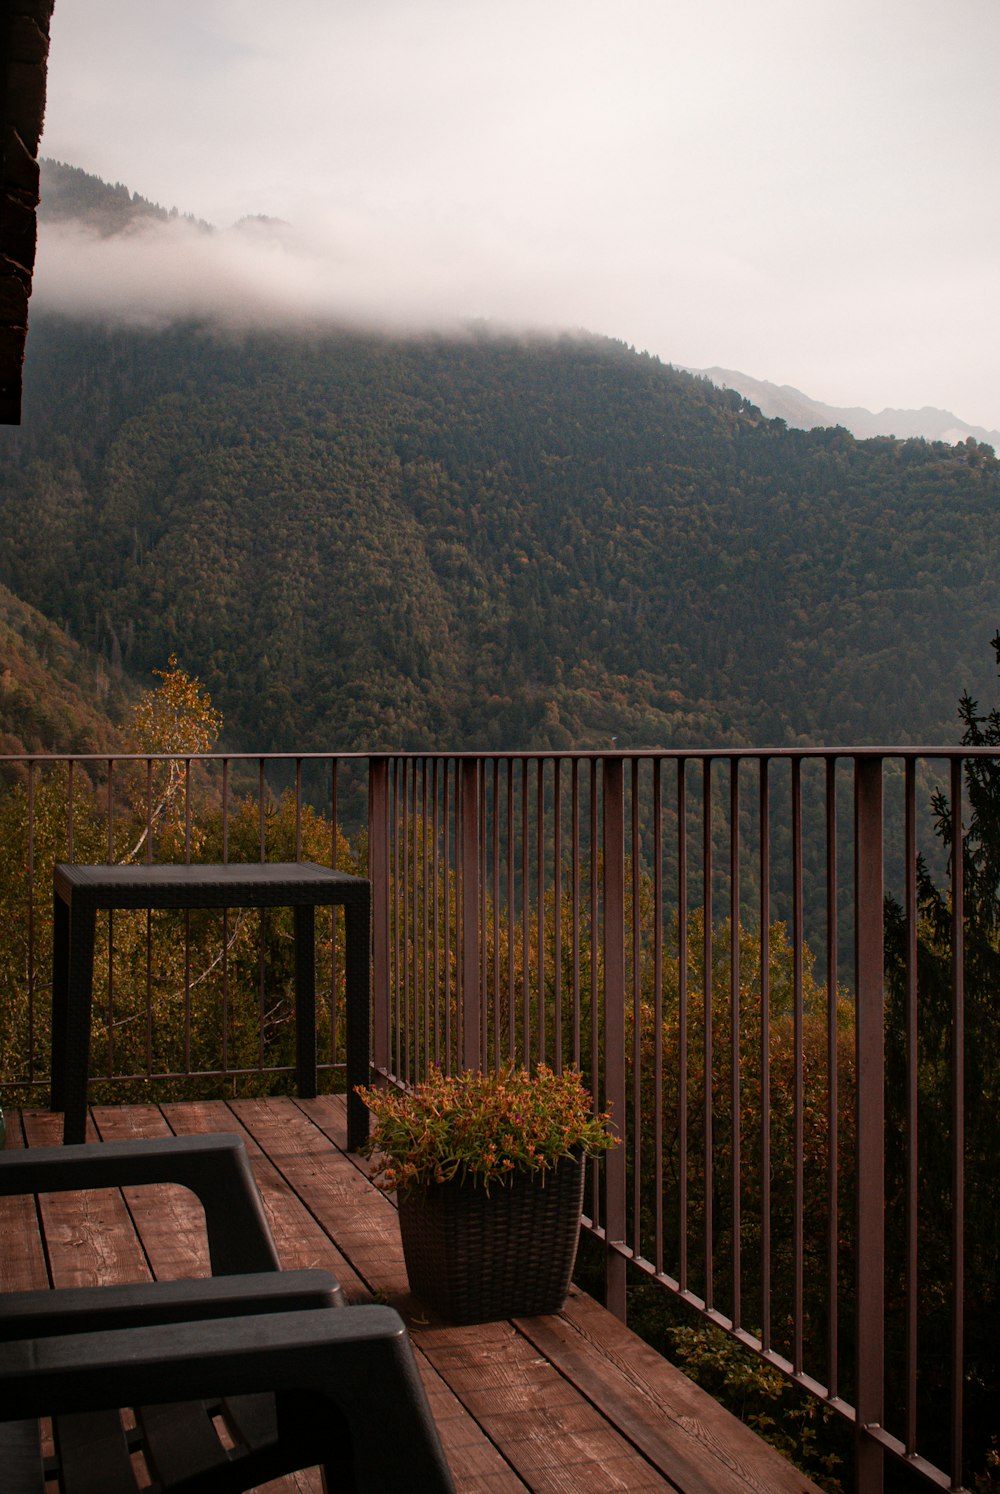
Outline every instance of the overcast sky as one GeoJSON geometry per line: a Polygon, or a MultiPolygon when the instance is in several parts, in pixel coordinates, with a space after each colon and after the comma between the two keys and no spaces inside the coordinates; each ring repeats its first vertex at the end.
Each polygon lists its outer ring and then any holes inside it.
{"type": "Polygon", "coordinates": [[[229,234],[173,246],[70,245],[51,235],[39,244],[38,299],[128,297],[169,309],[210,293],[285,309],[439,323],[470,318],[605,332],[681,365],[732,367],[838,405],[948,408],[965,421],[1000,428],[1000,2],[993,0],[355,0],[55,0],[44,152],[224,227],[246,214],[272,214],[291,225],[276,238],[229,234]]]}

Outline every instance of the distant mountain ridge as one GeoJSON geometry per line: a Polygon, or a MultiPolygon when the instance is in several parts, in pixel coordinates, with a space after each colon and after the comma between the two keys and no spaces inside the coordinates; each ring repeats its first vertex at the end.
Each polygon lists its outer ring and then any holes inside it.
{"type": "Polygon", "coordinates": [[[900,439],[919,438],[956,444],[970,437],[1000,449],[1000,431],[969,424],[951,412],[927,406],[917,410],[884,409],[878,414],[861,407],[834,407],[813,399],[792,386],[757,379],[738,371],[715,366],[701,369],[687,368],[687,372],[706,378],[719,387],[733,389],[754,403],[768,418],[780,418],[794,428],[806,430],[822,427],[843,426],[860,439],[893,435],[900,439]]]}

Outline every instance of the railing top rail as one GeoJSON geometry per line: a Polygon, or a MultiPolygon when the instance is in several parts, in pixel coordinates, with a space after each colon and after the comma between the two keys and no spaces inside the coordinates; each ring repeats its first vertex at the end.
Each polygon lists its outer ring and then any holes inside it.
{"type": "Polygon", "coordinates": [[[102,763],[113,762],[195,762],[216,763],[281,761],[298,763],[311,761],[328,762],[332,759],[366,761],[373,756],[382,755],[358,751],[331,750],[324,752],[277,752],[231,751],[211,753],[106,751],[96,753],[40,752],[25,754],[0,754],[0,761],[13,763],[78,762],[102,763]]]}
{"type": "Polygon", "coordinates": [[[45,752],[0,755],[0,762],[28,764],[63,762],[95,763],[152,762],[232,763],[237,762],[304,762],[413,760],[586,761],[609,759],[712,760],[851,759],[936,759],[947,760],[1000,757],[1000,748],[965,745],[883,745],[857,746],[756,747],[596,749],[485,749],[481,750],[407,749],[368,752],[343,750],[287,752],[233,751],[211,753],[106,751],[97,753],[45,752]]]}
{"type": "Polygon", "coordinates": [[[811,758],[820,760],[837,759],[936,758],[948,760],[1000,756],[1000,748],[953,745],[884,745],[880,746],[854,746],[758,747],[594,749],[558,750],[541,748],[528,750],[492,749],[461,751],[443,749],[403,750],[365,754],[371,759],[422,759],[528,761],[549,760],[583,761],[609,759],[729,760],[735,758],[758,760],[811,758]]]}

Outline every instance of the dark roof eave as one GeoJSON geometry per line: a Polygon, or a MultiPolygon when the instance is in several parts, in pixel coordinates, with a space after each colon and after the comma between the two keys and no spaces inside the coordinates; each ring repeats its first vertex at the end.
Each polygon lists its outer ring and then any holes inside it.
{"type": "Polygon", "coordinates": [[[0,161],[0,424],[20,424],[22,373],[36,245],[36,216],[39,197],[38,151],[44,117],[50,27],[54,0],[3,0],[0,17],[0,117],[2,121],[2,157],[0,161]]]}

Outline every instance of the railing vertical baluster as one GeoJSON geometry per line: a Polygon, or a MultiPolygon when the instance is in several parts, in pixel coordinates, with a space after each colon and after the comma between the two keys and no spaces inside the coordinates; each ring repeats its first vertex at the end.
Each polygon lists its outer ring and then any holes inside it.
{"type": "Polygon", "coordinates": [[[916,1451],[917,1425],[917,1369],[919,1289],[918,1256],[919,1203],[918,1182],[918,1038],[917,1015],[917,882],[915,779],[915,761],[908,757],[904,770],[905,940],[905,1001],[904,1010],[906,1069],[905,1089],[906,1189],[905,1226],[906,1242],[905,1445],[908,1456],[916,1451]]]}
{"type": "MultiPolygon", "coordinates": [[[[337,942],[338,911],[336,907],[330,907],[330,935],[331,943],[329,999],[330,1043],[330,1058],[335,1064],[338,1060],[337,1033],[338,951],[337,942]]],[[[338,760],[334,757],[330,764],[331,832],[330,866],[337,871],[339,864],[338,831],[338,760]]]]}
{"type": "Polygon", "coordinates": [[[192,830],[192,814],[191,769],[191,759],[187,757],[184,761],[184,804],[185,846],[185,864],[190,864],[191,860],[192,830]]]}
{"type": "MultiPolygon", "coordinates": [[[[230,994],[228,953],[230,945],[229,920],[229,909],[223,908],[222,913],[222,957],[221,968],[222,990],[222,1066],[224,1075],[229,1072],[229,1030],[230,994]]],[[[228,835],[229,759],[224,757],[222,767],[222,863],[228,862],[228,835]]],[[[150,1030],[150,1042],[147,1052],[147,1060],[151,1068],[151,968],[149,939],[147,935],[147,1020],[150,1030]]],[[[146,765],[151,769],[151,762],[146,765]]]]}
{"type": "Polygon", "coordinates": [[[713,1117],[714,1044],[713,1001],[713,916],[712,759],[706,757],[703,762],[703,956],[704,1044],[703,1100],[704,1239],[704,1294],[706,1310],[714,1308],[714,1213],[714,1140],[713,1117]]]}
{"type": "Polygon", "coordinates": [[[145,863],[151,863],[153,858],[153,763],[151,758],[146,759],[146,806],[145,839],[145,863]]]}
{"type": "Polygon", "coordinates": [[[401,859],[403,988],[405,1016],[406,1078],[410,1084],[420,1079],[420,1051],[418,978],[416,941],[415,864],[417,829],[416,796],[417,762],[409,756],[404,763],[403,827],[401,859]]]}
{"type": "MultiPolygon", "coordinates": [[[[146,1074],[152,1074],[152,908],[146,908],[146,1074]]],[[[145,858],[148,865],[152,865],[152,757],[146,757],[146,789],[145,858]]],[[[223,1042],[224,1058],[229,1058],[229,1027],[227,1023],[226,988],[223,992],[223,1042]]],[[[223,910],[223,932],[226,927],[226,911],[223,910]]],[[[223,836],[227,831],[227,826],[223,826],[223,836]]],[[[223,1067],[228,1067],[224,1061],[223,1067]]]]}
{"type": "Polygon", "coordinates": [[[523,1064],[528,1067],[531,1057],[530,956],[530,916],[529,815],[528,759],[522,757],[520,779],[521,811],[521,831],[520,835],[521,855],[521,905],[522,971],[521,1055],[523,1064]]]}
{"type": "Polygon", "coordinates": [[[486,761],[480,763],[478,827],[477,845],[478,851],[480,958],[479,988],[480,992],[480,1065],[484,1072],[488,1069],[489,1039],[489,1003],[488,994],[489,972],[488,966],[489,952],[488,898],[489,881],[488,800],[486,761]]]}
{"type": "Polygon", "coordinates": [[[865,1435],[865,1427],[883,1425],[884,1411],[884,968],[883,771],[880,757],[855,758],[855,843],[856,1011],[857,1252],[856,1483],[858,1494],[880,1494],[883,1480],[883,1452],[878,1442],[865,1435]]]}
{"type": "Polygon", "coordinates": [[[516,1051],[516,1031],[515,1008],[516,1004],[515,961],[515,921],[514,839],[514,762],[509,757],[506,761],[507,774],[506,787],[506,822],[507,828],[506,887],[507,943],[508,967],[507,983],[508,1033],[508,1056],[513,1061],[516,1051]]]}
{"type": "Polygon", "coordinates": [[[258,818],[259,840],[259,860],[262,864],[266,859],[266,824],[265,801],[266,790],[265,773],[265,760],[260,757],[258,765],[258,818]]]}
{"type": "Polygon", "coordinates": [[[432,769],[432,853],[433,949],[434,1029],[434,1061],[437,1066],[441,1061],[441,1016],[442,1002],[441,979],[441,928],[442,906],[447,919],[448,899],[447,883],[442,887],[440,876],[440,759],[435,756],[432,769]]]}
{"type": "Polygon", "coordinates": [[[389,784],[389,759],[385,755],[369,758],[368,791],[368,872],[372,889],[372,991],[373,1009],[372,1032],[374,1066],[377,1071],[388,1072],[390,1065],[390,895],[389,821],[390,807],[389,784]]]}
{"type": "Polygon", "coordinates": [[[741,1202],[742,1187],[741,1116],[741,1065],[740,912],[740,828],[739,759],[733,756],[730,760],[730,1022],[732,1190],[732,1315],[734,1329],[742,1326],[742,1225],[741,1202]]]}
{"type": "Polygon", "coordinates": [[[654,1191],[655,1269],[660,1275],[664,1270],[663,1215],[663,1150],[664,1142],[663,1119],[663,829],[661,761],[656,757],[653,766],[653,847],[654,869],[654,948],[653,991],[654,1021],[654,1191]]]}
{"type": "Polygon", "coordinates": [[[301,758],[295,758],[295,765],[294,814],[295,818],[295,861],[299,863],[302,859],[302,762],[301,758]]]}
{"type": "Polygon", "coordinates": [[[562,796],[561,759],[555,758],[553,765],[553,960],[554,1066],[557,1072],[562,1072],[563,1064],[562,962],[562,796]]]}
{"type": "Polygon", "coordinates": [[[339,863],[338,832],[338,761],[335,756],[331,761],[330,767],[331,817],[331,859],[330,864],[332,869],[338,869],[339,863]]]}
{"type": "MultiPolygon", "coordinates": [[[[230,783],[230,758],[224,758],[222,769],[222,852],[223,863],[227,863],[229,858],[229,805],[230,783]]],[[[152,765],[150,760],[148,766],[151,774],[152,765]]]]}
{"type": "Polygon", "coordinates": [[[640,876],[639,759],[634,757],[631,764],[631,884],[632,958],[632,1039],[631,1050],[633,1129],[632,1248],[638,1252],[641,1248],[642,1153],[642,1062],[641,950],[640,876]]]}
{"type": "Polygon", "coordinates": [[[838,917],[836,759],[830,756],[826,761],[826,918],[827,948],[827,1120],[828,1142],[827,1202],[827,1311],[828,1315],[827,1388],[831,1398],[839,1394],[839,1252],[840,1246],[839,1159],[838,986],[838,917]]]}
{"type": "Polygon", "coordinates": [[[761,1207],[761,1342],[764,1353],[771,1350],[772,1287],[771,1282],[771,1081],[770,1058],[770,795],[769,759],[761,758],[759,769],[761,974],[760,980],[760,1093],[761,1207]]]}
{"type": "Polygon", "coordinates": [[[34,1078],[35,1056],[35,938],[34,919],[35,897],[34,889],[35,869],[35,761],[29,761],[27,776],[27,890],[28,898],[26,934],[27,938],[27,976],[28,1072],[29,1083],[34,1078]]]}
{"type": "MultiPolygon", "coordinates": [[[[109,1079],[113,1076],[114,1060],[114,910],[108,910],[108,984],[106,1017],[108,1038],[106,1075],[109,1079]]],[[[106,859],[109,864],[114,862],[114,790],[113,785],[115,764],[114,759],[108,759],[107,788],[107,846],[106,859]]]]}
{"type": "Polygon", "coordinates": [[[625,1035],[624,776],[621,757],[603,758],[603,915],[605,1050],[605,1096],[623,1144],[606,1155],[606,1306],[624,1322],[626,1315],[626,1259],[614,1246],[623,1246],[626,1238],[627,1200],[626,1180],[627,1174],[626,1071],[625,1035]]]}
{"type": "MultiPolygon", "coordinates": [[[[444,792],[442,837],[444,850],[443,859],[444,973],[444,1010],[445,1024],[444,1063],[446,1072],[451,1073],[453,1031],[452,1008],[452,967],[451,952],[452,948],[451,931],[452,927],[451,896],[451,783],[452,777],[450,761],[446,758],[444,768],[444,792]]],[[[458,922],[458,890],[456,885],[456,909],[455,913],[456,927],[458,922]]]]}
{"type": "Polygon", "coordinates": [[[75,801],[75,786],[74,761],[69,762],[67,776],[67,858],[70,863],[74,861],[75,801]]]}
{"type": "Polygon", "coordinates": [[[951,763],[951,814],[952,832],[951,855],[952,909],[951,934],[952,958],[951,1031],[952,1132],[952,1232],[951,1249],[952,1293],[951,1435],[952,1487],[956,1489],[962,1486],[964,1414],[964,1366],[965,1162],[965,1117],[964,1113],[965,1065],[964,956],[964,895],[963,761],[955,757],[951,763]]]}
{"type": "Polygon", "coordinates": [[[571,869],[572,965],[572,1052],[574,1065],[580,1067],[582,1060],[581,1005],[581,947],[580,924],[580,819],[579,758],[573,757],[571,765],[571,869]]]}
{"type": "Polygon", "coordinates": [[[536,886],[538,952],[537,956],[538,974],[538,1011],[537,1056],[540,1063],[546,1060],[546,1020],[545,1016],[546,972],[545,881],[544,790],[544,756],[537,759],[536,787],[536,886]]]}
{"type": "Polygon", "coordinates": [[[402,762],[400,799],[402,810],[401,840],[397,852],[397,874],[401,912],[400,956],[401,964],[397,969],[398,1000],[401,1004],[403,1029],[404,1077],[408,1083],[414,1083],[413,1026],[411,1019],[412,957],[410,917],[410,845],[410,787],[413,759],[407,758],[402,762]]]}
{"type": "Polygon", "coordinates": [[[791,783],[792,811],[792,880],[793,1004],[793,1337],[792,1359],[797,1374],[803,1371],[804,1258],[804,1073],[803,942],[802,821],[801,758],[792,760],[791,783]]]}
{"type": "Polygon", "coordinates": [[[492,811],[490,844],[492,853],[491,876],[491,887],[493,918],[492,941],[493,958],[492,963],[493,1045],[493,1063],[495,1068],[500,1068],[502,1061],[502,1008],[500,982],[500,928],[499,924],[501,903],[500,888],[500,793],[499,758],[493,758],[491,799],[492,811]]]}
{"type": "Polygon", "coordinates": [[[106,859],[109,864],[115,862],[114,841],[114,793],[113,786],[115,763],[114,758],[109,758],[107,764],[107,844],[106,859]]]}
{"type": "Polygon", "coordinates": [[[462,1063],[464,1069],[474,1069],[480,1066],[481,993],[480,984],[479,876],[480,860],[478,840],[479,822],[480,760],[476,758],[462,758],[460,768],[461,821],[462,977],[462,1063]]]}
{"type": "Polygon", "coordinates": [[[421,795],[421,825],[420,832],[421,846],[422,964],[425,1073],[430,1071],[437,1045],[433,1041],[432,999],[436,1003],[436,997],[432,996],[430,959],[429,870],[428,835],[429,815],[429,766],[426,756],[422,760],[421,795]]]}
{"type": "Polygon", "coordinates": [[[678,950],[678,1049],[679,1061],[678,1094],[679,1259],[678,1276],[680,1291],[688,1291],[689,1266],[688,1113],[688,888],[687,843],[686,760],[682,756],[677,764],[678,950]]]}
{"type": "MultiPolygon", "coordinates": [[[[599,919],[598,797],[598,761],[596,757],[590,759],[589,788],[589,884],[590,982],[590,1023],[591,1027],[590,1056],[591,1086],[596,1107],[600,1085],[601,1019],[598,961],[599,919]]],[[[599,1169],[595,1161],[592,1172],[593,1180],[593,1212],[595,1224],[601,1225],[603,1221],[603,1201],[601,1197],[599,1169]]]]}
{"type": "MultiPolygon", "coordinates": [[[[193,1012],[192,1005],[191,909],[184,908],[184,1033],[185,1066],[190,1072],[193,1012]]],[[[185,865],[191,864],[192,827],[191,759],[184,759],[184,809],[185,865]]],[[[263,1016],[264,1008],[264,939],[262,931],[260,959],[260,978],[261,986],[259,1061],[262,1068],[264,1060],[263,1016]]],[[[262,911],[262,928],[267,914],[262,911]]]]}

